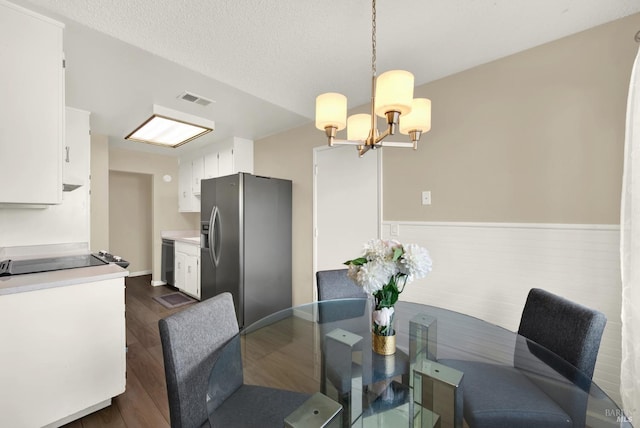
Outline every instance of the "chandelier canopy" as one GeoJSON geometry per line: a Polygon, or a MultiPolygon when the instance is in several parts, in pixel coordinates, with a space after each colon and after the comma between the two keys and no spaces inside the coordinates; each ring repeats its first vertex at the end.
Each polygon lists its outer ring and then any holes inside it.
{"type": "Polygon", "coordinates": [[[371,90],[371,114],[357,114],[347,117],[347,98],[342,94],[330,92],[319,95],[316,99],[316,128],[325,131],[329,146],[340,145],[356,145],[360,156],[364,155],[368,150],[383,147],[411,147],[417,150],[417,144],[422,134],[431,130],[431,100],[424,98],[413,98],[414,78],[412,73],[402,70],[390,70],[376,77],[376,0],[372,0],[372,67],[371,90]],[[410,142],[399,142],[383,141],[387,136],[395,134],[398,129],[402,133],[410,136],[410,142]],[[376,115],[386,119],[387,128],[382,134],[378,133],[376,115]],[[347,140],[336,139],[336,133],[347,127],[347,140]]]}

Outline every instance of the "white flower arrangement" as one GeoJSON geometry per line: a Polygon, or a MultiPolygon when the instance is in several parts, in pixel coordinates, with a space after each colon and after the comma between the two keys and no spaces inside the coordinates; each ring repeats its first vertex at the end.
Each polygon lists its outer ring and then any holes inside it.
{"type": "Polygon", "coordinates": [[[362,287],[366,292],[374,297],[375,307],[372,315],[374,334],[389,336],[395,334],[393,326],[394,305],[406,285],[414,280],[425,277],[432,270],[432,261],[426,249],[415,244],[404,245],[394,240],[384,240],[376,239],[368,242],[364,248],[364,254],[358,258],[344,263],[349,267],[348,275],[354,282],[362,287]]]}

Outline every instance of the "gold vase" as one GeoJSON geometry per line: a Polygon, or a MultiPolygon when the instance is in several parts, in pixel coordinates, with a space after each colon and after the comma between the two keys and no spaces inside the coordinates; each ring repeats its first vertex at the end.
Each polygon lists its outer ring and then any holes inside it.
{"type": "Polygon", "coordinates": [[[382,355],[391,355],[395,353],[396,349],[396,338],[395,334],[390,336],[386,336],[378,335],[372,332],[372,348],[375,353],[382,355]]]}

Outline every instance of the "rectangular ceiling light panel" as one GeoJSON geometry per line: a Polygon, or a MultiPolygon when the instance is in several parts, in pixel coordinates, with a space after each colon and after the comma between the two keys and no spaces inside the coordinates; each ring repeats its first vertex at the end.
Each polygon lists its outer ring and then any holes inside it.
{"type": "Polygon", "coordinates": [[[135,130],[124,138],[124,139],[169,147],[177,147],[210,132],[214,129],[214,122],[207,119],[201,118],[155,105],[154,106],[154,114],[135,130]]]}

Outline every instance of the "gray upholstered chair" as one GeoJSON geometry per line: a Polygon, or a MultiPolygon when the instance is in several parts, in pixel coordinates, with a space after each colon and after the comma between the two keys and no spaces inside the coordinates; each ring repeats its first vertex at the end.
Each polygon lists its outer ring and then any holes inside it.
{"type": "Polygon", "coordinates": [[[231,294],[223,293],[210,299],[202,301],[159,321],[159,327],[164,360],[171,424],[173,428],[209,427],[209,412],[214,427],[242,426],[247,427],[282,427],[284,418],[303,403],[310,395],[244,384],[243,377],[238,324],[231,294]],[[221,375],[219,381],[209,390],[210,373],[221,375]]]}
{"type": "Polygon", "coordinates": [[[600,312],[583,306],[541,289],[530,289],[522,314],[515,349],[513,367],[482,362],[441,359],[440,363],[458,369],[464,373],[462,381],[465,420],[471,428],[512,428],[525,427],[529,428],[584,427],[588,393],[604,328],[606,324],[606,317],[600,312]],[[574,366],[575,370],[560,361],[558,357],[574,366]]]}
{"type": "MultiPolygon", "coordinates": [[[[367,293],[347,276],[348,269],[338,269],[336,270],[326,270],[316,272],[316,276],[318,301],[354,298],[368,299],[367,293]]],[[[319,319],[320,323],[342,320],[343,324],[343,328],[349,329],[344,320],[353,319],[355,324],[363,324],[358,318],[364,316],[366,312],[367,301],[363,300],[360,305],[350,302],[344,305],[319,305],[319,319]]]]}
{"type": "Polygon", "coordinates": [[[336,270],[331,270],[319,271],[316,273],[318,297],[318,301],[346,298],[368,298],[367,293],[347,276],[348,269],[338,269],[336,270]]]}
{"type": "MultiPolygon", "coordinates": [[[[371,343],[370,316],[367,310],[369,302],[367,293],[347,276],[348,269],[316,271],[316,277],[319,305],[319,323],[323,336],[338,327],[356,334],[363,338],[360,348],[370,350],[362,353],[362,367],[353,367],[353,372],[362,374],[362,380],[364,388],[383,380],[399,375],[403,376],[404,383],[408,385],[409,359],[408,355],[398,348],[393,360],[396,368],[388,372],[387,358],[371,351],[371,343]],[[337,299],[363,299],[359,302],[350,301],[343,303],[333,302],[329,305],[323,305],[322,301],[333,300],[337,299]]],[[[344,415],[348,417],[350,390],[351,381],[342,375],[339,367],[335,372],[326,373],[324,363],[321,367],[321,389],[324,393],[327,388],[326,382],[328,377],[338,393],[337,401],[346,408],[344,415]]],[[[400,397],[401,392],[395,391],[394,395],[400,397]]]]}

